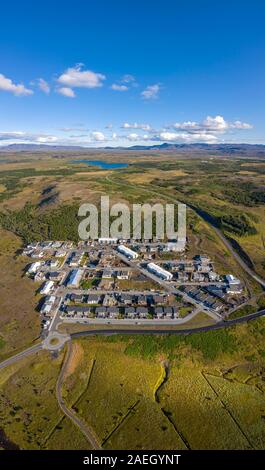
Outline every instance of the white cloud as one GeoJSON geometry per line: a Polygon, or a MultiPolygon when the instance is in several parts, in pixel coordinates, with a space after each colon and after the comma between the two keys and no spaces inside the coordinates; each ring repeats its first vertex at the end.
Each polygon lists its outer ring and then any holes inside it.
{"type": "Polygon", "coordinates": [[[224,133],[230,129],[251,129],[253,126],[247,123],[244,123],[240,121],[230,122],[226,121],[222,116],[218,115],[214,117],[208,115],[202,122],[190,121],[186,121],[182,123],[176,123],[172,126],[174,129],[188,131],[186,132],[197,134],[205,133],[205,134],[209,133],[220,134],[224,133]]]}
{"type": "Polygon", "coordinates": [[[93,131],[95,132],[91,132],[91,136],[93,140],[94,139],[97,142],[105,142],[103,141],[107,140],[105,136],[102,132],[98,131],[93,131]]]}
{"type": "Polygon", "coordinates": [[[189,143],[198,142],[213,143],[217,141],[217,137],[215,135],[207,134],[202,133],[202,134],[177,133],[174,132],[160,132],[158,140],[162,141],[171,142],[182,142],[189,143]]]}
{"type": "Polygon", "coordinates": [[[126,91],[128,90],[128,86],[124,85],[115,84],[115,83],[111,85],[111,89],[117,91],[126,91]]]}
{"type": "Polygon", "coordinates": [[[135,77],[133,75],[129,74],[126,74],[122,77],[121,82],[126,83],[136,82],[135,81],[135,77]]]}
{"type": "Polygon", "coordinates": [[[150,136],[146,134],[144,135],[140,135],[136,133],[131,133],[126,136],[126,138],[127,140],[132,141],[143,141],[143,140],[145,141],[150,139],[150,136]]]}
{"type": "Polygon", "coordinates": [[[10,92],[14,94],[16,96],[25,96],[33,94],[33,92],[31,89],[27,89],[23,84],[16,84],[12,82],[12,80],[6,77],[2,74],[0,74],[0,90],[10,92]]]}
{"type": "Polygon", "coordinates": [[[58,138],[58,137],[52,135],[42,134],[35,134],[29,133],[22,131],[12,131],[8,132],[0,132],[0,141],[15,142],[26,143],[24,142],[31,143],[50,143],[57,142],[58,138]]]}
{"type": "Polygon", "coordinates": [[[238,129],[251,129],[254,127],[251,124],[245,123],[238,120],[236,121],[230,125],[231,128],[238,129]]]}
{"type": "Polygon", "coordinates": [[[74,98],[76,96],[74,91],[71,88],[67,87],[60,87],[62,88],[58,88],[57,91],[60,94],[67,97],[74,98]]]}
{"type": "Polygon", "coordinates": [[[36,138],[36,142],[41,143],[53,143],[58,141],[58,137],[54,136],[39,136],[36,138]]]}
{"type": "Polygon", "coordinates": [[[219,131],[223,132],[225,130],[229,127],[229,125],[222,116],[218,115],[214,117],[208,116],[206,118],[203,122],[202,124],[202,128],[211,129],[209,130],[215,131],[219,131]]]}
{"type": "Polygon", "coordinates": [[[141,136],[136,133],[132,133],[126,136],[126,138],[130,141],[137,141],[141,139],[141,136]]]}
{"type": "Polygon", "coordinates": [[[40,90],[44,92],[45,94],[49,94],[50,92],[50,87],[49,85],[44,79],[40,78],[38,80],[38,85],[40,90]]]}
{"type": "Polygon", "coordinates": [[[83,64],[78,64],[74,67],[68,68],[57,80],[57,82],[65,87],[70,88],[94,88],[101,87],[104,79],[105,81],[105,75],[88,70],[82,70],[83,64]]]}
{"type": "Polygon", "coordinates": [[[140,129],[145,131],[149,131],[151,130],[151,126],[148,124],[141,124],[135,123],[131,124],[127,122],[125,122],[121,127],[125,129],[140,129]]]}
{"type": "Polygon", "coordinates": [[[147,86],[147,87],[141,94],[143,98],[148,100],[151,99],[156,99],[160,90],[160,86],[159,84],[155,84],[153,85],[147,86]]]}

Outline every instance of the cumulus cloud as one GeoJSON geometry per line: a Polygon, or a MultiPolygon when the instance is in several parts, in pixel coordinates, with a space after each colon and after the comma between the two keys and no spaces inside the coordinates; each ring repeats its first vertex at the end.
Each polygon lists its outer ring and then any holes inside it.
{"type": "Polygon", "coordinates": [[[49,94],[50,92],[50,87],[49,85],[44,79],[40,78],[38,80],[38,85],[40,90],[44,92],[45,94],[49,94]]]}
{"type": "Polygon", "coordinates": [[[78,64],[74,67],[68,68],[65,72],[58,77],[57,82],[64,87],[67,87],[68,89],[77,88],[94,88],[101,87],[106,77],[103,74],[94,72],[90,70],[83,70],[83,64],[78,64]]]}
{"type": "Polygon", "coordinates": [[[148,124],[143,124],[133,123],[131,124],[127,122],[125,122],[121,127],[125,129],[140,129],[145,131],[149,131],[151,130],[151,126],[148,124]]]}
{"type": "Polygon", "coordinates": [[[141,96],[145,99],[147,100],[154,99],[158,98],[158,94],[160,90],[160,86],[159,84],[155,84],[153,85],[148,85],[146,89],[142,91],[141,96]]]}
{"type": "Polygon", "coordinates": [[[74,98],[76,96],[74,91],[71,88],[67,87],[61,87],[57,89],[57,92],[62,95],[67,97],[74,98]]]}
{"type": "Polygon", "coordinates": [[[200,142],[209,144],[218,142],[221,135],[228,133],[232,129],[238,130],[243,129],[249,129],[253,128],[250,124],[239,121],[230,122],[225,120],[223,116],[218,115],[216,116],[207,116],[202,122],[192,121],[187,121],[180,123],[176,123],[159,130],[154,129],[148,124],[144,124],[124,122],[121,127],[124,129],[141,130],[148,133],[144,135],[133,132],[129,134],[124,138],[131,141],[169,142],[176,143],[193,143],[200,142]]]}
{"type": "Polygon", "coordinates": [[[174,129],[187,131],[192,134],[211,133],[217,134],[220,133],[222,134],[230,129],[251,129],[252,127],[250,124],[239,121],[231,122],[226,121],[223,116],[218,115],[214,117],[208,116],[201,122],[191,121],[187,121],[180,123],[176,123],[172,126],[174,129]]]}
{"type": "Polygon", "coordinates": [[[103,142],[107,140],[105,136],[102,132],[98,131],[93,131],[95,132],[91,132],[91,135],[92,139],[96,141],[97,142],[103,142]]]}
{"type": "Polygon", "coordinates": [[[251,129],[254,127],[251,124],[242,122],[238,120],[236,121],[231,124],[230,125],[231,128],[238,129],[243,129],[241,130],[247,129],[251,129]]]}
{"type": "Polygon", "coordinates": [[[25,96],[33,94],[33,92],[31,89],[27,89],[23,84],[16,84],[10,79],[6,77],[2,74],[0,74],[0,90],[10,92],[14,94],[16,96],[25,96]]]}
{"type": "Polygon", "coordinates": [[[128,86],[124,85],[122,85],[114,83],[114,84],[111,85],[111,89],[117,91],[128,91],[128,86]]]}
{"type": "Polygon", "coordinates": [[[135,133],[131,133],[126,136],[126,138],[127,140],[132,141],[138,141],[147,140],[149,139],[149,135],[148,134],[142,135],[135,133]]]}

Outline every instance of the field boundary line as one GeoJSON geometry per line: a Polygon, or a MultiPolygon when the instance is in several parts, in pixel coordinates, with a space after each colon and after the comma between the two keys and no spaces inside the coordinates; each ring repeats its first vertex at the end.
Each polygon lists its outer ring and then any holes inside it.
{"type": "Polygon", "coordinates": [[[107,436],[107,437],[103,439],[102,443],[102,447],[118,429],[135,409],[138,405],[140,403],[140,399],[139,399],[132,405],[131,405],[125,414],[115,426],[110,432],[107,436]]]}
{"type": "Polygon", "coordinates": [[[252,449],[255,449],[255,447],[251,442],[249,438],[237,420],[233,415],[232,413],[226,404],[217,392],[214,387],[211,383],[206,376],[208,374],[206,374],[202,371],[201,370],[201,374],[204,379],[215,395],[221,403],[224,408],[229,415],[232,420],[236,425],[248,443],[252,449]]]}

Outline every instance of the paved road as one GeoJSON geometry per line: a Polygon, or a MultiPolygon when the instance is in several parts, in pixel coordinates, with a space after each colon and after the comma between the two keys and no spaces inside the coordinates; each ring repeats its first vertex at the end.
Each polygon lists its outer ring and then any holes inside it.
{"type": "Polygon", "coordinates": [[[13,364],[19,360],[24,358],[25,357],[29,356],[29,355],[41,350],[42,348],[42,343],[39,343],[35,345],[26,349],[7,359],[0,363],[0,369],[2,369],[8,366],[13,364]]]}
{"type": "Polygon", "coordinates": [[[75,333],[70,334],[71,338],[74,339],[84,336],[103,335],[107,335],[105,336],[116,334],[125,335],[133,335],[137,334],[146,335],[159,335],[163,334],[180,335],[184,335],[213,330],[230,327],[234,325],[247,322],[256,319],[260,317],[265,316],[265,310],[254,313],[244,317],[241,317],[237,319],[219,322],[215,324],[203,327],[184,329],[179,330],[175,329],[169,330],[162,329],[151,330],[139,328],[140,329],[101,329],[87,330],[75,333]]]}
{"type": "Polygon", "coordinates": [[[72,342],[70,341],[68,345],[66,356],[59,375],[56,386],[56,395],[58,403],[62,411],[80,430],[84,434],[88,441],[91,445],[92,449],[99,450],[101,449],[100,445],[97,440],[93,432],[76,414],[73,409],[67,407],[64,400],[62,396],[62,387],[65,375],[72,353],[72,342]]]}
{"type": "MultiPolygon", "coordinates": [[[[230,252],[241,267],[247,274],[264,288],[265,288],[265,280],[258,275],[254,270],[250,268],[244,260],[233,247],[230,242],[219,228],[212,223],[210,219],[211,217],[206,211],[202,211],[193,206],[186,202],[184,203],[191,209],[209,225],[210,225],[216,234],[222,241],[223,243],[230,252]]],[[[171,200],[176,203],[180,203],[173,198],[175,197],[168,196],[162,193],[158,193],[161,195],[171,200]]]]}
{"type": "MultiPolygon", "coordinates": [[[[175,329],[170,330],[168,329],[162,328],[154,330],[140,328],[136,329],[128,328],[130,329],[99,329],[87,330],[75,333],[69,334],[70,338],[77,338],[83,336],[97,335],[128,334],[154,334],[158,335],[165,334],[175,334],[179,335],[184,334],[192,334],[198,332],[214,330],[222,328],[226,328],[234,325],[247,322],[256,319],[260,317],[265,316],[265,309],[260,311],[246,316],[231,320],[221,321],[215,324],[203,327],[184,329],[179,330],[175,329]]],[[[42,343],[37,344],[7,359],[0,363],[0,370],[12,364],[25,357],[42,349],[42,343]]]]}
{"type": "MultiPolygon", "coordinates": [[[[265,289],[265,280],[258,275],[254,270],[249,267],[246,263],[234,249],[232,245],[219,228],[218,228],[209,220],[210,216],[208,215],[206,211],[200,211],[195,207],[188,203],[183,201],[187,206],[194,211],[214,230],[218,237],[219,237],[235,259],[245,272],[249,275],[265,289]]],[[[161,196],[177,204],[180,202],[173,197],[163,193],[160,187],[151,184],[151,188],[154,188],[154,190],[146,188],[140,185],[133,185],[116,179],[112,180],[109,175],[105,178],[110,182],[114,182],[127,187],[131,187],[134,189],[139,189],[145,192],[161,196]]]]}
{"type": "Polygon", "coordinates": [[[236,260],[240,265],[244,271],[248,273],[252,278],[264,288],[265,288],[265,280],[258,275],[255,271],[250,268],[234,249],[231,244],[228,240],[223,234],[221,230],[211,224],[212,228],[222,241],[226,247],[233,255],[236,260]]]}

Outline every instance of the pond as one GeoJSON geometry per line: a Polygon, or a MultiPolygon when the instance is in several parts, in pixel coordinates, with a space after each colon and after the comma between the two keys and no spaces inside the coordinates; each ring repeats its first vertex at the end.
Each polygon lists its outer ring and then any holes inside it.
{"type": "Polygon", "coordinates": [[[85,163],[85,164],[99,167],[103,169],[120,169],[125,168],[129,166],[127,163],[112,163],[101,160],[75,160],[70,163],[85,163]]]}

